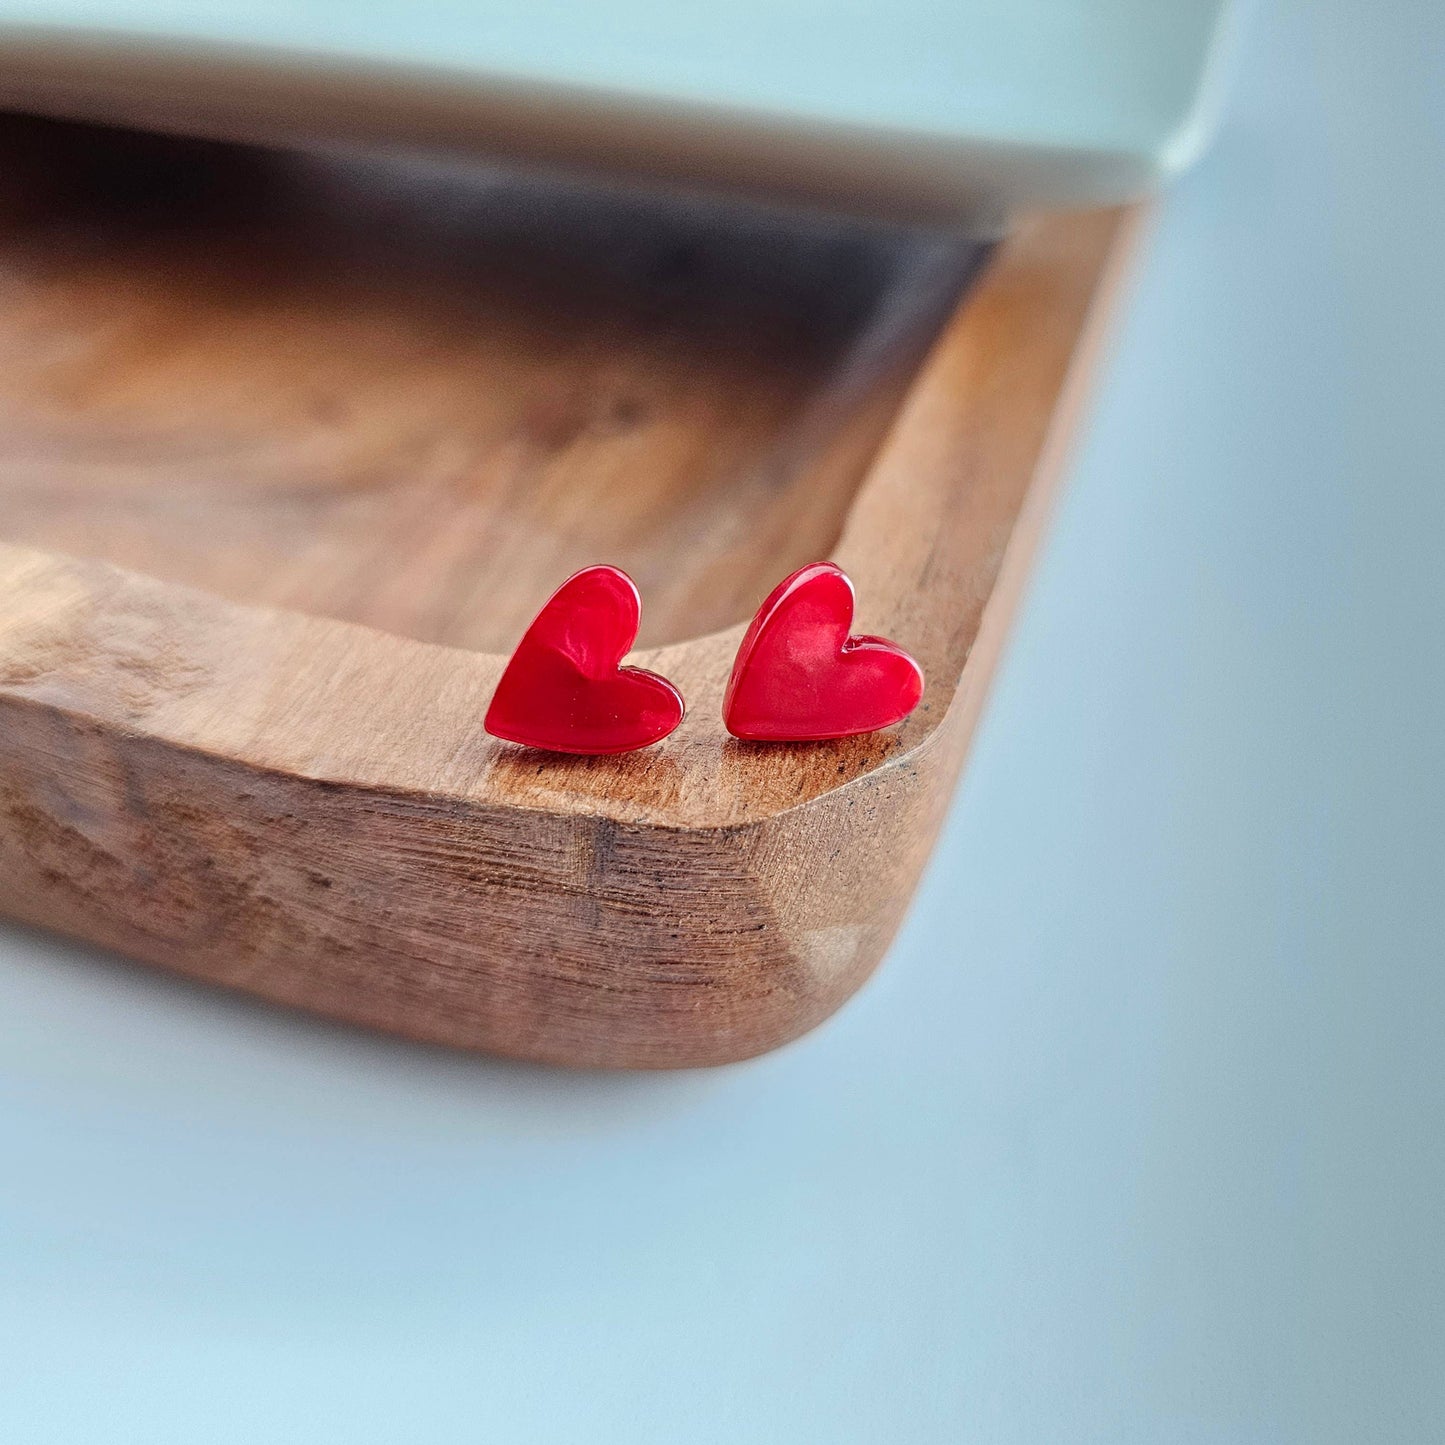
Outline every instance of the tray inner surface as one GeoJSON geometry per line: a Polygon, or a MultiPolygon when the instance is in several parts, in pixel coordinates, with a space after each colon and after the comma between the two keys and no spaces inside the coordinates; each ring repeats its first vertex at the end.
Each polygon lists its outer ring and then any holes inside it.
{"type": "Polygon", "coordinates": [[[599,560],[626,566],[645,593],[644,646],[703,633],[741,621],[786,570],[827,553],[920,360],[983,253],[966,240],[529,177],[429,157],[264,151],[8,117],[0,121],[0,540],[104,559],[242,601],[282,605],[466,648],[506,652],[541,600],[572,569],[599,560]]]}

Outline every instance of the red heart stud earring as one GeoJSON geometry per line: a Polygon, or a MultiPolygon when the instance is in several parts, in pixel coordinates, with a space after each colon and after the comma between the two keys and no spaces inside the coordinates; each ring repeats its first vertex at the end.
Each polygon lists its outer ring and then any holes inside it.
{"type": "Polygon", "coordinates": [[[741,739],[767,741],[825,740],[869,732],[896,723],[913,710],[923,694],[924,678],[920,666],[908,653],[884,638],[848,635],[854,613],[854,588],[845,573],[830,561],[804,566],[780,583],[762,604],[740,644],[724,700],[723,715],[728,732],[741,739]]]}
{"type": "Polygon", "coordinates": [[[641,608],[638,590],[628,574],[612,566],[591,566],[571,576],[546,602],[525,633],[503,672],[483,723],[493,736],[539,749],[586,755],[619,753],[644,747],[668,736],[680,723],[686,710],[682,696],[667,679],[644,669],[620,666],[637,635],[641,608]]]}

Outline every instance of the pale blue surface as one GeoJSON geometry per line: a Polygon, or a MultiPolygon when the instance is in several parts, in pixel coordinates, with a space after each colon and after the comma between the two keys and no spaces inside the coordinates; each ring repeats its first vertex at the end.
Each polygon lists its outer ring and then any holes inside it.
{"type": "Polygon", "coordinates": [[[249,0],[0,0],[0,26],[20,22],[208,43],[218,41],[562,83],[854,125],[1158,155],[1190,140],[1206,61],[1225,0],[756,0],[712,4],[667,0],[249,0]]]}
{"type": "Polygon", "coordinates": [[[1231,0],[732,0],[724,5],[642,0],[251,0],[0,0],[0,107],[259,142],[377,140],[710,184],[746,194],[907,217],[992,225],[1001,216],[1046,206],[1116,203],[1149,193],[1196,158],[1212,131],[1233,31],[1231,0]],[[357,108],[335,103],[340,93],[366,97],[357,108]]]}
{"type": "Polygon", "coordinates": [[[30,935],[0,932],[0,1439],[20,1445],[391,1445],[407,1443],[1065,1445],[1428,1445],[1445,1437],[1441,1148],[1445,925],[1445,487],[1444,87],[1445,9],[1337,3],[1266,8],[1254,24],[1222,144],[1163,209],[1050,545],[937,858],[898,946],[876,982],[832,1024],[784,1053],[726,1071],[681,1077],[579,1078],[442,1056],[290,1020],[30,935]]]}

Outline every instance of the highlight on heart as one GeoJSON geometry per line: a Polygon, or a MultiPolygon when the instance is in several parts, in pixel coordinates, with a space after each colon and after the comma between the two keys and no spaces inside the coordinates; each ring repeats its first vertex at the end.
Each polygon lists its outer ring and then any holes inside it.
{"type": "MultiPolygon", "coordinates": [[[[634,581],[617,566],[599,565],[583,569],[566,580],[537,613],[508,662],[485,716],[485,730],[498,738],[541,750],[584,755],[616,754],[647,747],[672,733],[685,717],[685,700],[674,684],[655,672],[621,665],[637,639],[642,601],[634,581]]],[[[774,588],[751,621],[737,652],[723,701],[723,722],[733,737],[756,742],[793,742],[844,738],[892,726],[910,714],[921,699],[926,681],[917,661],[890,639],[850,633],[856,603],[851,579],[833,562],[817,562],[798,569],[774,588]]]]}

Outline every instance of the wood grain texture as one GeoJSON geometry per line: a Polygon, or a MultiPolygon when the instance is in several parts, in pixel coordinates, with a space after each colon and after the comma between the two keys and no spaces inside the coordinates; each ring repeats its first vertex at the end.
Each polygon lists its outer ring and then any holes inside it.
{"type": "Polygon", "coordinates": [[[911,378],[982,248],[910,233],[528,179],[456,165],[353,154],[290,155],[32,122],[0,129],[0,168],[9,205],[0,209],[0,512],[5,540],[103,559],[240,600],[282,606],[469,649],[506,651],[557,581],[601,557],[629,570],[646,594],[643,645],[693,636],[740,621],[779,575],[826,552],[911,378]]]}
{"type": "Polygon", "coordinates": [[[1010,237],[918,366],[928,318],[968,269],[969,256],[930,249],[925,285],[889,269],[846,324],[796,335],[818,292],[773,297],[767,326],[724,304],[696,335],[676,316],[643,325],[629,301],[599,300],[601,326],[575,292],[549,314],[541,280],[511,309],[486,257],[474,282],[489,298],[442,347],[382,344],[389,327],[420,323],[416,289],[381,290],[382,325],[352,288],[311,308],[315,276],[241,292],[230,253],[194,264],[226,275],[212,291],[152,236],[108,243],[82,262],[42,240],[56,214],[49,202],[13,219],[0,343],[14,357],[22,335],[53,341],[52,362],[10,372],[0,436],[0,672],[0,909],[175,970],[331,1016],[424,1039],[571,1065],[665,1067],[725,1062],[773,1047],[820,1022],[866,979],[895,931],[932,844],[1036,537],[1099,296],[1128,223],[1118,212],[1032,222],[1010,237]],[[680,730],[656,749],[612,759],[545,757],[487,739],[479,723],[509,646],[532,608],[576,559],[636,566],[660,644],[634,658],[678,683],[691,708],[680,730]],[[719,700],[745,615],[788,565],[829,549],[858,584],[858,629],[893,636],[921,658],[930,680],[924,705],[895,731],[835,744],[747,746],[722,732],[719,700]],[[384,415],[302,424],[273,367],[313,406],[301,377],[347,377],[348,406],[371,395],[384,415]],[[650,377],[639,435],[575,425],[637,392],[650,377]],[[614,506],[648,537],[615,536],[654,565],[605,549],[614,506]],[[522,452],[533,446],[507,504],[497,458],[522,452]],[[86,329],[122,275],[110,326],[86,329]],[[534,420],[569,398],[565,424],[534,420]]]}

